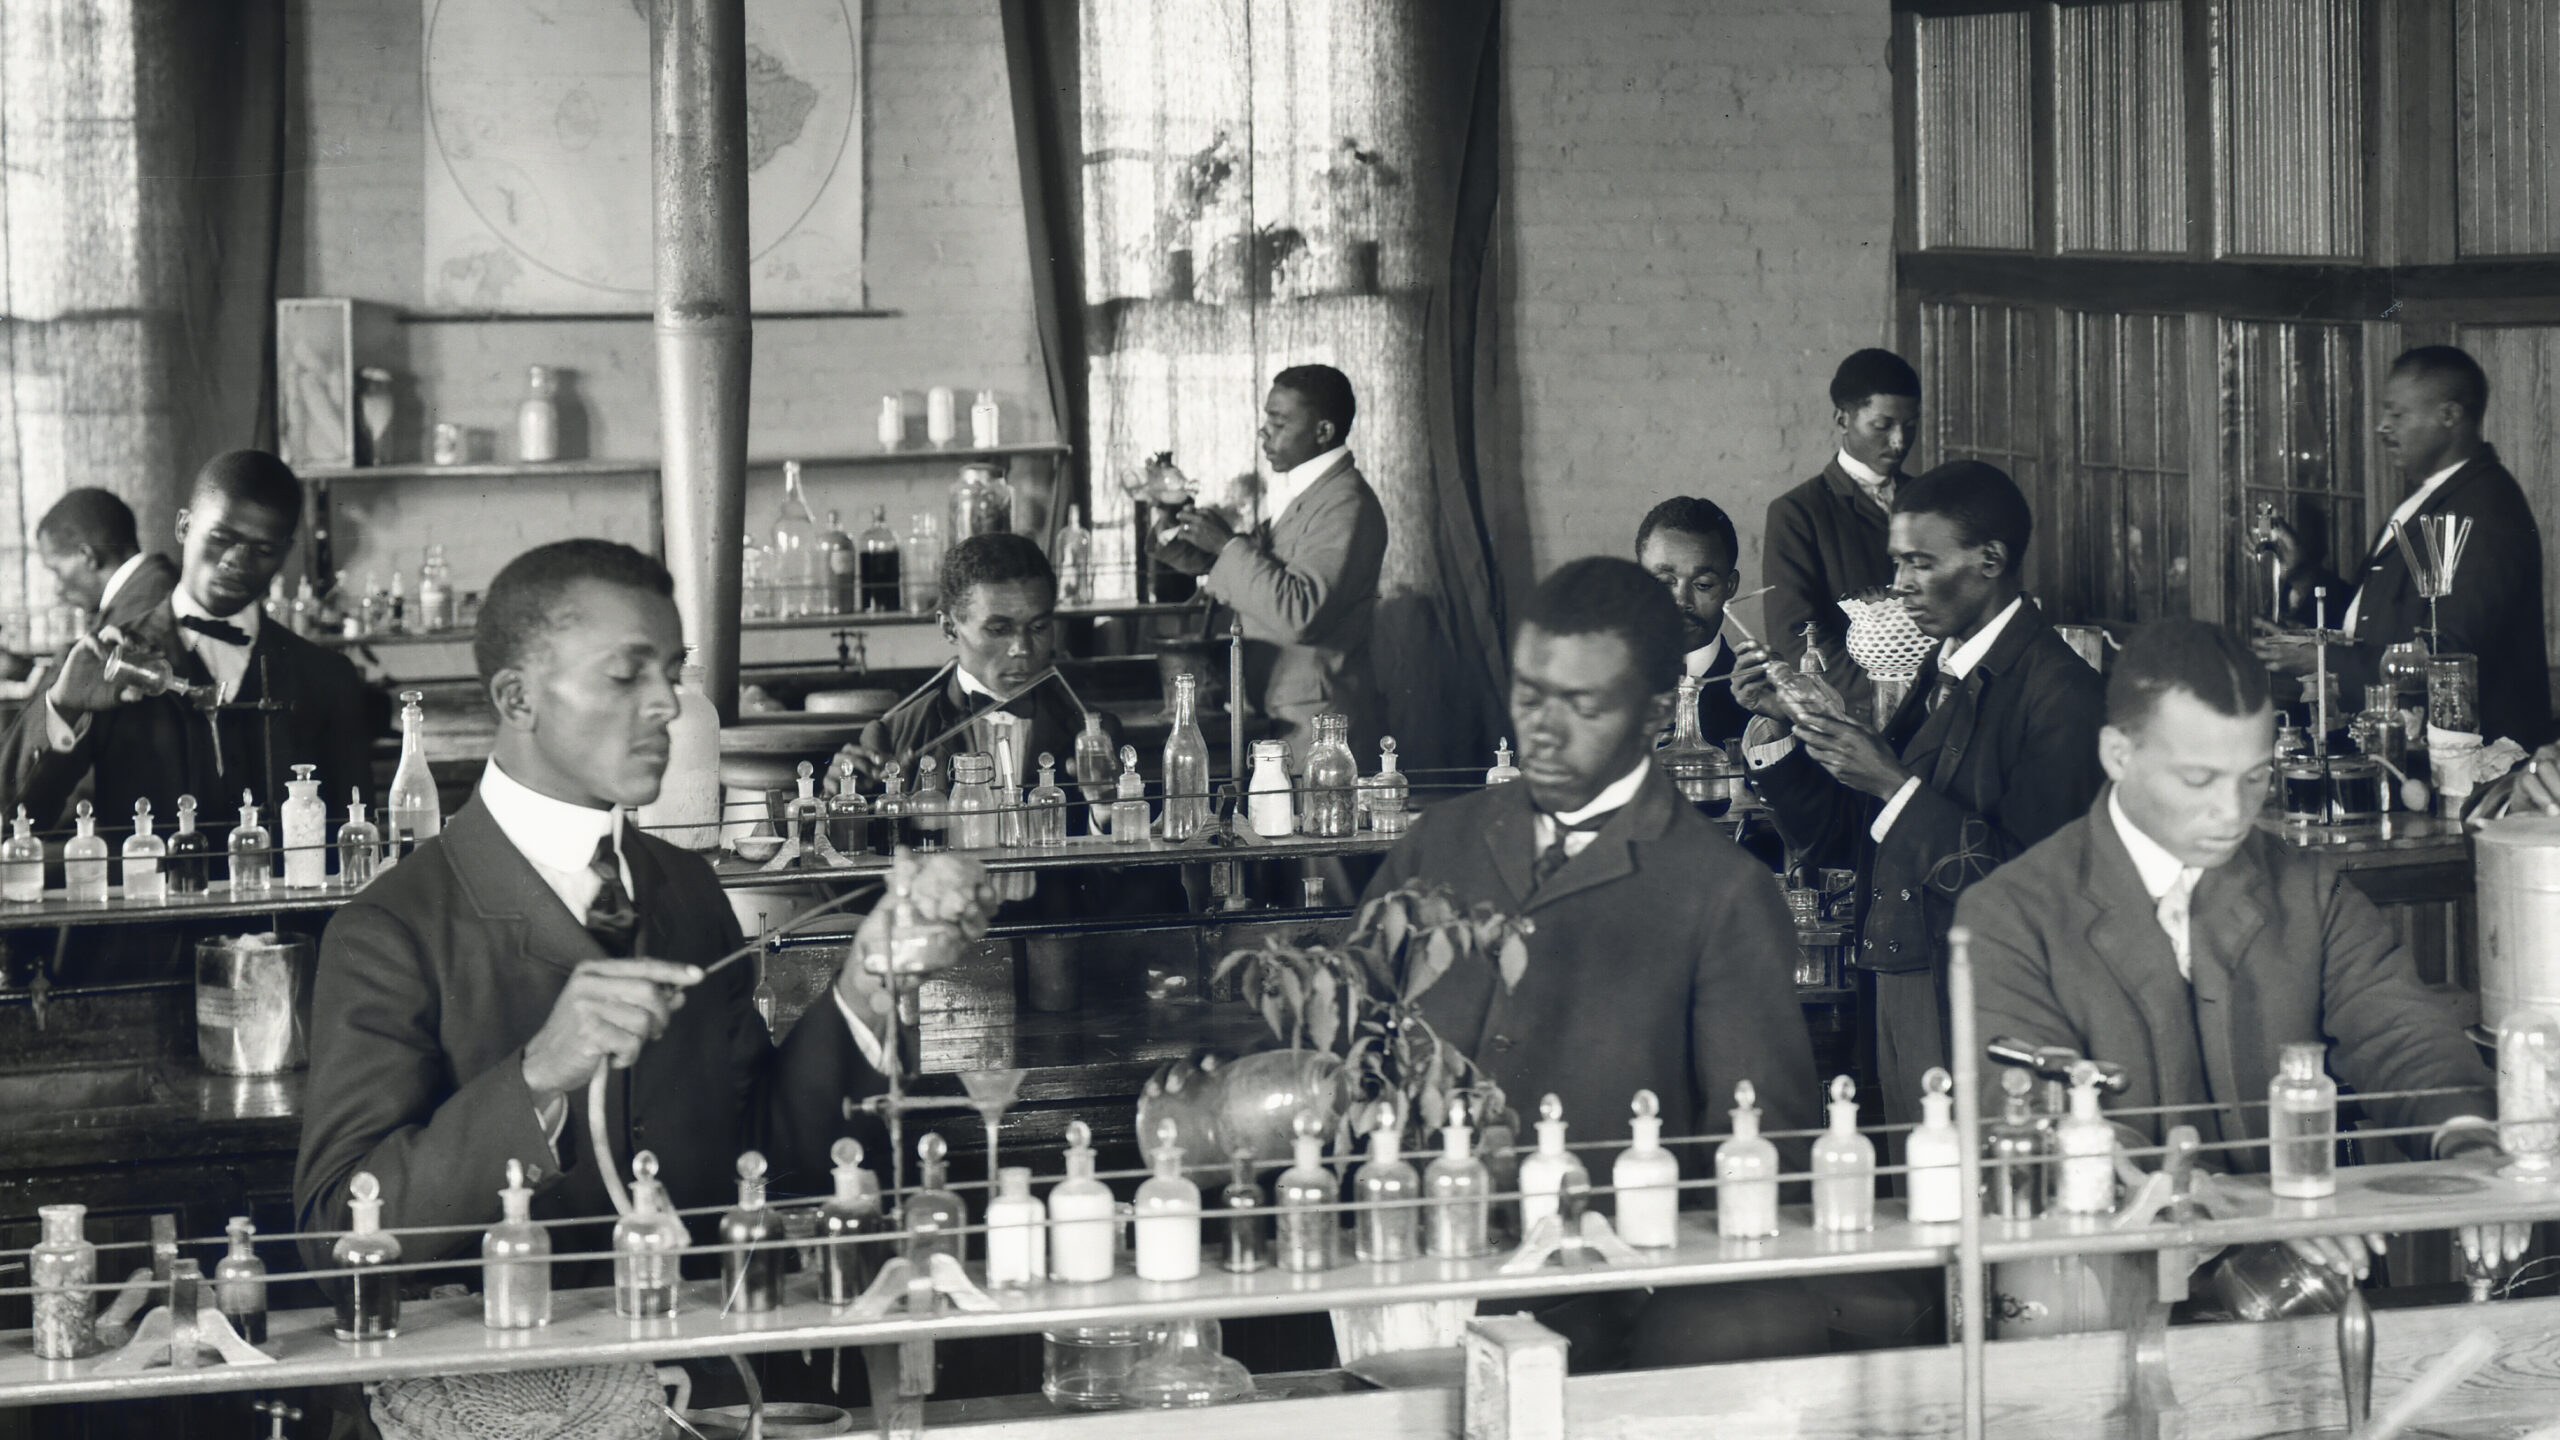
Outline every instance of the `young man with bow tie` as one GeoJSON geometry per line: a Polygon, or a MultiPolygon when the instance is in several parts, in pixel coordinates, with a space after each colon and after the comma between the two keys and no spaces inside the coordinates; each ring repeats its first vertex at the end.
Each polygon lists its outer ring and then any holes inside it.
{"type": "Polygon", "coordinates": [[[301,484],[281,459],[245,449],[218,456],[199,470],[177,523],[181,575],[165,606],[138,628],[142,648],[159,650],[185,681],[214,687],[224,705],[274,701],[276,709],[208,711],[179,695],[132,697],[102,679],[106,641],[87,636],[69,652],[45,698],[46,753],[37,758],[26,780],[25,801],[31,816],[58,815],[82,777],[95,773],[95,810],[107,826],[123,824],[144,797],[163,822],[174,816],[179,795],[193,795],[208,829],[228,825],[246,789],[268,808],[281,803],[292,765],[312,763],[333,811],[371,778],[371,726],[365,686],[353,663],[265,620],[259,606],[290,548],[301,514],[301,484]]]}

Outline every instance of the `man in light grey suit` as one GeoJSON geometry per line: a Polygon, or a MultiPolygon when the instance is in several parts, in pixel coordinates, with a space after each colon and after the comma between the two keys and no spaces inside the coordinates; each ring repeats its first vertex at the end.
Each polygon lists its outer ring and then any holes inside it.
{"type": "Polygon", "coordinates": [[[1274,475],[1261,508],[1265,522],[1239,533],[1221,516],[1203,508],[1186,509],[1166,533],[1174,555],[1208,562],[1201,573],[1212,597],[1240,613],[1244,623],[1248,687],[1300,762],[1313,738],[1313,717],[1327,710],[1348,715],[1355,755],[1371,756],[1384,719],[1371,666],[1371,638],[1388,535],[1386,513],[1347,446],[1357,406],[1350,380],[1331,366],[1302,364],[1279,372],[1267,396],[1259,442],[1274,475]]]}

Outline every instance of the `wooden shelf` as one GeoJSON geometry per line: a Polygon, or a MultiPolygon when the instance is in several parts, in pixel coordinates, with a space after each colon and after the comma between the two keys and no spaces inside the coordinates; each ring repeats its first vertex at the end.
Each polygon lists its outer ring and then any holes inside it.
{"type": "MultiPolygon", "coordinates": [[[[898,611],[819,615],[781,619],[748,619],[741,622],[741,630],[748,633],[808,631],[821,632],[933,624],[936,614],[898,611]]],[[[415,646],[471,643],[474,633],[466,628],[429,633],[374,634],[350,638],[337,635],[318,635],[307,637],[323,647],[342,649],[388,646],[415,646]]],[[[1060,619],[1109,619],[1198,614],[1204,607],[1197,601],[1176,603],[1133,603],[1065,608],[1055,612],[1060,619]]]]}
{"type": "MultiPolygon", "coordinates": [[[[307,482],[569,478],[654,475],[660,469],[657,458],[647,458],[587,459],[540,462],[481,462],[446,465],[408,463],[365,467],[313,467],[301,473],[307,482]]],[[[777,470],[788,460],[812,469],[1063,456],[1073,449],[1065,442],[1045,441],[987,447],[905,448],[894,450],[749,458],[749,470],[777,470]]]]}

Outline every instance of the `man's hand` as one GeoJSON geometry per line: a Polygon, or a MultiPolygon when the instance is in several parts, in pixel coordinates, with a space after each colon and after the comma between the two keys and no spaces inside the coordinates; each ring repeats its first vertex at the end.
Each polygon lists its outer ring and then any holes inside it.
{"type": "Polygon", "coordinates": [[[891,757],[866,748],[859,741],[847,743],[840,748],[829,768],[841,763],[858,776],[877,784],[883,783],[887,775],[900,772],[900,768],[891,757]]]}
{"type": "Polygon", "coordinates": [[[1813,715],[1796,721],[1796,735],[1810,757],[1847,786],[1880,799],[1890,799],[1911,776],[1892,749],[1872,730],[1849,721],[1825,715],[1813,715]]]}
{"type": "Polygon", "coordinates": [[[2252,643],[2252,648],[2260,662],[2272,671],[2295,677],[2311,676],[2317,666],[2316,647],[2305,640],[2289,636],[2261,634],[2252,643]]]}
{"type": "Polygon", "coordinates": [[[110,710],[126,702],[129,696],[104,681],[104,648],[95,637],[84,636],[67,651],[47,697],[57,711],[67,717],[110,710]]]}
{"type": "Polygon", "coordinates": [[[1237,533],[1216,511],[1193,505],[1178,514],[1171,523],[1158,532],[1160,539],[1192,548],[1214,559],[1237,533]]]}
{"type": "MultiPolygon", "coordinates": [[[[920,922],[954,927],[963,941],[973,942],[985,936],[999,898],[985,868],[975,861],[946,853],[906,857],[910,901],[920,922]]],[[[866,969],[859,957],[878,952],[888,946],[893,907],[885,900],[864,917],[836,981],[839,994],[856,1015],[875,1025],[888,1014],[893,1000],[889,978],[866,969]]],[[[914,980],[901,980],[903,986],[912,987],[914,980]]]]}
{"type": "Polygon", "coordinates": [[[1753,713],[1783,723],[1791,723],[1793,717],[1781,701],[1766,668],[1771,657],[1768,651],[1756,641],[1745,641],[1735,645],[1730,684],[1735,701],[1753,713]]]}
{"type": "Polygon", "coordinates": [[[684,1005],[684,989],[703,978],[698,966],[646,959],[610,959],[583,962],[576,968],[540,1030],[525,1046],[523,1075],[538,1104],[585,1084],[601,1065],[609,1061],[616,1068],[629,1068],[644,1045],[661,1037],[672,1014],[684,1005]]]}
{"type": "MultiPolygon", "coordinates": [[[[2493,1223],[2460,1227],[2456,1238],[2469,1268],[2492,1275],[2522,1257],[2532,1241],[2532,1226],[2528,1223],[2493,1223]]],[[[2436,1159],[2478,1158],[2485,1167],[2505,1158],[2496,1128],[2483,1124],[2447,1127],[2433,1148],[2436,1159]]],[[[2545,754],[2554,753],[2554,747],[2545,747],[2545,754]]]]}
{"type": "Polygon", "coordinates": [[[2387,1253],[2387,1240],[2383,1234],[2370,1234],[2365,1236],[2337,1235],[2296,1238],[2284,1241],[2285,1246],[2299,1256],[2315,1264],[2361,1280],[2368,1275],[2372,1258],[2387,1253]]]}
{"type": "Polygon", "coordinates": [[[2529,807],[2530,811],[2550,815],[2560,815],[2560,741],[2542,746],[2516,775],[2510,808],[2529,807]]]}

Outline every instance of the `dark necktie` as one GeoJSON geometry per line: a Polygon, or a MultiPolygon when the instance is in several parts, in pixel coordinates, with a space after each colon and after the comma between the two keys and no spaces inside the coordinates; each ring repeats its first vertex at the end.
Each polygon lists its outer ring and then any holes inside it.
{"type": "Polygon", "coordinates": [[[1961,684],[1961,678],[1941,669],[1926,701],[1926,709],[1933,713],[1940,708],[1961,684]]]}
{"type": "Polygon", "coordinates": [[[623,881],[614,838],[610,833],[600,839],[589,867],[601,883],[584,919],[585,926],[611,958],[631,957],[639,919],[634,902],[623,881]]]}
{"type": "Polygon", "coordinates": [[[1535,893],[1571,860],[1566,841],[1574,833],[1597,833],[1618,812],[1614,809],[1587,816],[1579,822],[1569,822],[1554,814],[1544,816],[1555,828],[1555,839],[1538,854],[1533,863],[1531,893],[1535,893]]]}
{"type": "Polygon", "coordinates": [[[192,615],[181,615],[176,618],[181,626],[199,635],[237,647],[248,647],[251,643],[251,637],[244,629],[226,620],[213,619],[192,615]]]}

